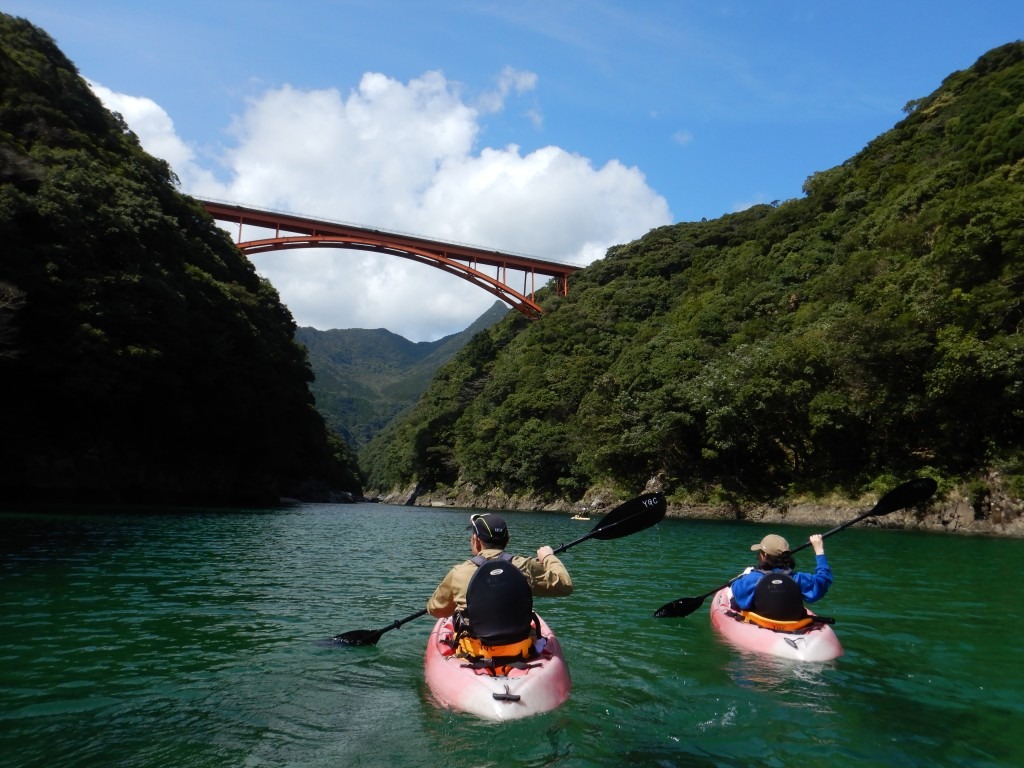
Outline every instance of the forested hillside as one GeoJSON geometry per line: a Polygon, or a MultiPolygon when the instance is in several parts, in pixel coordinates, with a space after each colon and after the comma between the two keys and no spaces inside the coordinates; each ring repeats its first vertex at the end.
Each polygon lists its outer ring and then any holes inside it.
{"type": "Polygon", "coordinates": [[[106,111],[50,37],[24,20],[0,14],[0,394],[3,406],[3,438],[0,442],[0,493],[4,499],[226,503],[276,501],[279,495],[332,487],[362,493],[350,450],[328,433],[306,385],[312,376],[304,351],[294,340],[295,323],[275,292],[196,202],[181,194],[167,164],[146,154],[120,117],[106,111]]]}
{"type": "Polygon", "coordinates": [[[464,331],[432,342],[413,342],[384,329],[336,329],[323,331],[306,327],[299,328],[295,338],[306,347],[315,378],[310,386],[315,398],[318,411],[323,415],[329,427],[344,439],[356,452],[401,412],[413,405],[430,383],[438,368],[452,358],[477,333],[489,327],[506,315],[510,308],[503,302],[497,300],[493,306],[464,331]]]}
{"type": "Polygon", "coordinates": [[[1020,492],[1024,483],[1024,339],[1024,44],[1017,42],[987,53],[971,69],[951,74],[933,94],[908,104],[905,119],[842,165],[806,180],[805,196],[712,220],[658,228],[575,275],[567,298],[544,293],[545,318],[532,323],[514,314],[476,338],[443,370],[413,412],[380,435],[365,451],[363,466],[372,489],[465,485],[551,499],[578,499],[590,488],[605,486],[630,494],[652,482],[680,498],[766,499],[789,493],[839,491],[854,494],[921,472],[945,481],[975,481],[995,469],[1020,492]]]}

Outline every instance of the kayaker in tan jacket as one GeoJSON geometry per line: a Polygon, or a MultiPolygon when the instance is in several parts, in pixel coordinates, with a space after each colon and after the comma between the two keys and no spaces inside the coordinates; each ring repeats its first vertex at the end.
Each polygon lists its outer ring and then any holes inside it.
{"type": "MultiPolygon", "coordinates": [[[[502,556],[509,539],[508,528],[503,518],[493,513],[471,515],[469,529],[471,533],[470,546],[474,557],[454,566],[443,579],[427,602],[427,611],[438,619],[466,609],[466,593],[469,582],[482,562],[502,556]]],[[[554,555],[552,547],[546,545],[539,548],[535,557],[512,556],[511,561],[526,577],[535,596],[566,596],[572,593],[573,587],[571,577],[562,562],[554,555]]]]}

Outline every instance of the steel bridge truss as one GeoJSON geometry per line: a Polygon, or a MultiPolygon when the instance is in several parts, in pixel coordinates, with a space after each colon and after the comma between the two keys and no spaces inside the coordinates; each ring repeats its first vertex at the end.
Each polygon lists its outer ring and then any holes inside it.
{"type": "Polygon", "coordinates": [[[544,313],[534,299],[539,275],[542,285],[552,277],[557,295],[568,295],[568,276],[579,267],[534,258],[384,231],[213,201],[198,200],[215,220],[238,225],[237,246],[246,256],[276,250],[303,248],[337,248],[368,251],[404,258],[439,269],[463,279],[492,294],[529,318],[538,318],[544,313]],[[243,240],[243,228],[247,226],[273,231],[275,236],[252,240],[243,240]],[[523,288],[519,291],[509,284],[510,273],[523,273],[523,288]],[[481,267],[494,268],[494,277],[482,271],[481,267]]]}

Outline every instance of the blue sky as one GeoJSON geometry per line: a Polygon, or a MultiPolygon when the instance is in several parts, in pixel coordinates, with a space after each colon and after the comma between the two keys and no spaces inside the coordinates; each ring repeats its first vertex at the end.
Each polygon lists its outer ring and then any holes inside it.
{"type": "MultiPolygon", "coordinates": [[[[1006,1],[891,0],[887,1],[596,0],[592,2],[333,0],[280,2],[100,0],[4,0],[2,11],[26,18],[49,33],[109,107],[123,114],[148,151],[169,161],[190,194],[584,264],[662,224],[713,218],[758,203],[799,197],[806,177],[841,163],[898,122],[906,102],[928,95],[952,72],[969,67],[987,50],[1024,37],[1024,2],[1006,1]]],[[[257,268],[274,283],[299,324],[321,328],[384,327],[418,342],[461,330],[493,303],[494,297],[453,276],[393,257],[327,250],[279,252],[254,258],[257,268]]]]}

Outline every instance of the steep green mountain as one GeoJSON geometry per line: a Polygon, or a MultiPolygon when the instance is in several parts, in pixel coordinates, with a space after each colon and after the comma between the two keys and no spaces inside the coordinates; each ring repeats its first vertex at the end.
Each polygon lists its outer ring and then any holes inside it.
{"type": "Polygon", "coordinates": [[[120,117],[106,111],[50,37],[27,21],[0,14],[0,387],[3,438],[0,442],[0,495],[5,499],[227,503],[275,501],[279,495],[333,487],[362,493],[352,452],[328,433],[306,384],[313,377],[303,350],[294,340],[295,323],[275,292],[195,201],[181,194],[167,164],[146,154],[120,117]]]}
{"type": "Polygon", "coordinates": [[[413,411],[385,430],[362,454],[369,487],[382,491],[417,483],[424,487],[465,484],[517,494],[572,499],[599,485],[632,492],[652,481],[681,498],[773,498],[780,494],[840,490],[855,494],[918,471],[944,479],[971,479],[996,470],[1024,487],[1024,144],[1024,44],[1018,41],[987,53],[971,69],[951,74],[933,94],[908,104],[905,119],[842,165],[808,178],[803,197],[720,218],[657,228],[636,242],[612,248],[605,258],[576,274],[568,297],[542,296],[546,316],[533,323],[513,315],[476,337],[440,374],[413,411]]]}
{"type": "Polygon", "coordinates": [[[438,368],[450,360],[478,332],[490,327],[508,314],[509,306],[497,300],[489,310],[464,331],[432,342],[413,342],[386,330],[347,329],[322,331],[306,327],[299,328],[295,338],[306,347],[315,378],[310,387],[315,397],[317,408],[331,428],[356,450],[362,447],[399,413],[412,405],[427,388],[438,368]]]}

